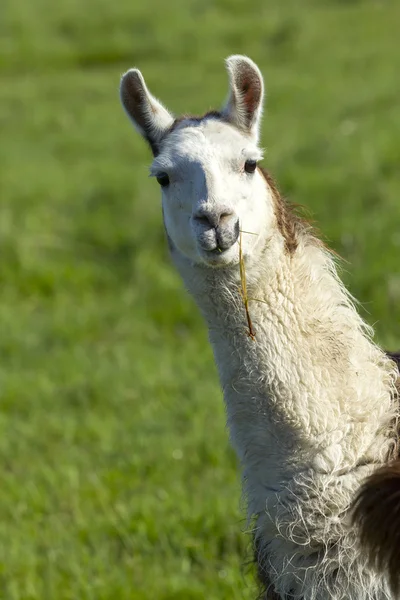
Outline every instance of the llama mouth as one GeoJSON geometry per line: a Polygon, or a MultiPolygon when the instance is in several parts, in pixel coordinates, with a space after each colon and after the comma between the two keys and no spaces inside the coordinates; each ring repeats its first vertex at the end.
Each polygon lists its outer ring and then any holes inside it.
{"type": "Polygon", "coordinates": [[[229,253],[233,246],[232,245],[228,247],[222,247],[218,245],[212,249],[208,250],[204,250],[204,254],[206,256],[219,258],[217,257],[223,257],[229,253]]]}
{"type": "Polygon", "coordinates": [[[230,263],[235,262],[236,253],[232,252],[233,246],[224,249],[217,245],[215,248],[208,250],[202,250],[201,255],[202,261],[206,264],[210,266],[225,266],[230,263]]]}
{"type": "Polygon", "coordinates": [[[215,255],[219,255],[223,254],[229,250],[229,248],[223,248],[218,245],[214,248],[214,249],[209,251],[211,255],[212,254],[215,255]]]}

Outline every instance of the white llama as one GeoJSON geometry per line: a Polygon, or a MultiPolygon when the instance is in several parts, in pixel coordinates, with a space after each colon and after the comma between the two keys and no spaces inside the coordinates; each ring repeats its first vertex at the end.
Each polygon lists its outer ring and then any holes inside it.
{"type": "MultiPolygon", "coordinates": [[[[367,476],[396,456],[396,364],[371,341],[371,332],[356,311],[352,299],[339,280],[331,253],[279,195],[269,175],[257,165],[263,156],[258,144],[264,90],[263,79],[258,67],[247,57],[232,56],[226,60],[230,81],[229,97],[221,111],[176,119],[149,91],[139,70],[131,69],[121,79],[122,104],[139,133],[149,142],[154,155],[151,172],[161,186],[164,224],[173,261],[206,320],[224,394],[231,440],[241,462],[249,519],[254,525],[255,552],[264,598],[303,600],[381,600],[397,597],[384,571],[392,556],[383,559],[376,569],[353,524],[349,508],[367,476]],[[247,281],[246,296],[243,289],[243,265],[247,281]]],[[[358,503],[357,524],[364,523],[365,542],[374,548],[380,547],[371,527],[368,489],[364,488],[358,503]]],[[[381,507],[373,519],[383,518],[381,507]]],[[[400,505],[392,502],[390,511],[400,505]]]]}

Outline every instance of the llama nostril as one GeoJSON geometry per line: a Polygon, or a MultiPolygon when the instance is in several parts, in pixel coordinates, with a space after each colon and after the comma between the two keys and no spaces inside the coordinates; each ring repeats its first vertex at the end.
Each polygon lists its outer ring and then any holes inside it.
{"type": "Polygon", "coordinates": [[[198,223],[211,228],[216,228],[219,223],[219,214],[213,211],[207,211],[203,210],[194,214],[194,220],[198,223]]]}
{"type": "Polygon", "coordinates": [[[200,216],[201,215],[195,215],[194,217],[196,221],[204,225],[213,226],[208,216],[204,215],[200,216]]]}
{"type": "Polygon", "coordinates": [[[231,214],[228,221],[222,222],[216,229],[216,235],[217,247],[221,250],[226,250],[230,248],[237,242],[239,235],[239,219],[234,217],[235,216],[231,214]]]}
{"type": "Polygon", "coordinates": [[[231,212],[225,212],[220,215],[220,216],[218,225],[220,226],[226,224],[232,219],[233,213],[231,212]]]}

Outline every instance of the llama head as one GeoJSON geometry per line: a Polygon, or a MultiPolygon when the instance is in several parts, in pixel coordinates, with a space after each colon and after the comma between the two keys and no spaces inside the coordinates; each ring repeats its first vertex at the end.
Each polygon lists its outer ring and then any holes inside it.
{"type": "Polygon", "coordinates": [[[230,83],[229,96],[221,111],[208,113],[202,117],[185,117],[177,119],[150,93],[139,70],[131,69],[122,78],[120,91],[122,103],[137,130],[149,143],[154,156],[151,172],[161,186],[164,221],[171,247],[193,262],[213,267],[237,264],[239,260],[239,232],[243,230],[242,251],[244,256],[251,254],[260,240],[272,235],[276,229],[273,195],[257,165],[262,156],[258,141],[263,101],[263,78],[258,68],[249,58],[235,55],[226,60],[230,83]]]}

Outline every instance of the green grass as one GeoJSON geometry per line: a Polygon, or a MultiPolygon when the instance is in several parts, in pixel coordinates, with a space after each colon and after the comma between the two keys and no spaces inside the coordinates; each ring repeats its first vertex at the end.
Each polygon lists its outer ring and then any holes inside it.
{"type": "Polygon", "coordinates": [[[309,208],[331,246],[347,260],[344,277],[353,294],[363,302],[367,320],[376,326],[378,341],[388,347],[400,346],[400,188],[399,169],[400,111],[399,3],[395,0],[271,0],[174,0],[169,7],[162,1],[59,0],[4,0],[0,10],[0,381],[1,387],[0,432],[0,600],[218,600],[253,599],[257,593],[249,565],[250,543],[240,503],[240,480],[224,423],[224,407],[203,323],[170,264],[164,238],[157,185],[146,177],[151,155],[124,115],[118,100],[119,77],[129,66],[140,66],[153,92],[175,111],[203,111],[222,103],[228,87],[222,59],[232,53],[246,53],[259,63],[265,75],[269,102],[263,132],[267,164],[287,196],[309,208]]]}

